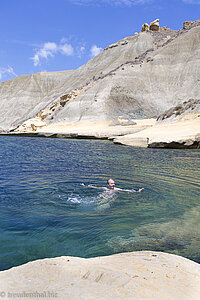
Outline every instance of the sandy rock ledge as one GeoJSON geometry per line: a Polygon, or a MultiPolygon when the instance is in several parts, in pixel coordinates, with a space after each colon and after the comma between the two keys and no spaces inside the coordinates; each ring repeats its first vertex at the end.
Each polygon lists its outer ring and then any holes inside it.
{"type": "Polygon", "coordinates": [[[47,299],[51,298],[69,300],[98,300],[102,299],[106,300],[117,299],[121,300],[125,299],[130,300],[199,300],[200,290],[200,265],[185,258],[171,254],[159,252],[145,251],[140,251],[136,252],[124,253],[103,257],[99,257],[87,259],[74,257],[62,257],[39,260],[32,262],[0,272],[0,290],[4,300],[12,298],[19,299],[34,299],[38,298],[47,299]]]}

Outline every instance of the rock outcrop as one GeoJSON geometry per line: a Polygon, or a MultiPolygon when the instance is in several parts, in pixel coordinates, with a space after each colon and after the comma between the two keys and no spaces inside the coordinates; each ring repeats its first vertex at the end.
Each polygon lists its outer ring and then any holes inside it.
{"type": "Polygon", "coordinates": [[[200,142],[199,138],[200,130],[200,113],[190,113],[192,114],[187,114],[178,120],[157,122],[152,126],[136,133],[128,134],[121,137],[115,137],[114,140],[115,143],[123,144],[133,146],[147,147],[160,148],[177,148],[200,149],[200,142]]]}
{"type": "Polygon", "coordinates": [[[181,104],[175,107],[173,107],[168,110],[159,116],[158,115],[157,121],[170,120],[168,119],[172,120],[176,119],[181,118],[186,114],[198,112],[200,113],[200,99],[190,99],[187,101],[185,101],[181,104]]]}
{"type": "MultiPolygon", "coordinates": [[[[199,79],[200,61],[200,21],[194,22],[184,29],[176,31],[165,28],[158,31],[152,31],[153,26],[158,29],[159,23],[157,19],[151,23],[151,29],[134,36],[125,38],[109,46],[98,55],[83,66],[76,70],[59,72],[40,73],[27,76],[21,76],[15,79],[0,83],[0,132],[50,133],[69,134],[79,134],[87,136],[105,136],[110,138],[138,131],[134,122],[139,119],[156,119],[167,111],[174,107],[184,106],[184,102],[190,99],[199,99],[200,89],[199,79]],[[118,135],[119,118],[125,120],[122,125],[127,128],[120,130],[118,135]]],[[[199,105],[194,103],[195,107],[192,112],[200,112],[199,105]]],[[[173,120],[169,118],[170,123],[173,120]]]]}
{"type": "Polygon", "coordinates": [[[142,31],[141,29],[142,32],[147,31],[150,29],[150,25],[149,27],[148,23],[144,23],[142,26],[142,31]]]}
{"type": "Polygon", "coordinates": [[[183,25],[183,29],[188,29],[186,28],[190,26],[194,23],[191,21],[185,21],[183,25]]]}
{"type": "Polygon", "coordinates": [[[160,28],[159,23],[159,19],[157,19],[151,22],[149,28],[150,26],[150,30],[155,31],[159,31],[160,28]]]}
{"type": "Polygon", "coordinates": [[[162,298],[164,300],[199,300],[200,288],[200,265],[185,258],[171,254],[161,253],[163,252],[141,251],[87,259],[72,257],[63,257],[39,260],[8,270],[0,272],[0,283],[1,297],[8,299],[16,297],[37,298],[47,299],[51,298],[73,300],[89,300],[87,299],[104,300],[116,299],[123,300],[159,300],[162,298]]]}
{"type": "Polygon", "coordinates": [[[161,28],[160,29],[159,23],[159,19],[157,19],[153,21],[150,23],[150,26],[148,23],[144,23],[142,26],[142,28],[141,32],[147,31],[151,30],[152,31],[167,30],[167,27],[165,26],[161,28]]]}

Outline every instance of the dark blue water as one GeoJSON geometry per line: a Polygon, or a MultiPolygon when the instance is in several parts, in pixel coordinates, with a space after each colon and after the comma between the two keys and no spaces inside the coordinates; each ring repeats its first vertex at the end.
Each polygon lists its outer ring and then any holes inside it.
{"type": "Polygon", "coordinates": [[[168,150],[142,149],[115,145],[107,141],[56,139],[13,137],[6,137],[0,136],[0,271],[40,258],[68,255],[84,257],[90,257],[111,254],[124,251],[147,250],[158,250],[178,254],[200,262],[200,226],[199,170],[200,154],[199,150],[168,150]],[[126,192],[108,193],[102,190],[81,187],[81,183],[106,186],[106,180],[111,177],[116,180],[116,186],[127,189],[145,187],[144,191],[140,193],[130,193],[126,192]]]}

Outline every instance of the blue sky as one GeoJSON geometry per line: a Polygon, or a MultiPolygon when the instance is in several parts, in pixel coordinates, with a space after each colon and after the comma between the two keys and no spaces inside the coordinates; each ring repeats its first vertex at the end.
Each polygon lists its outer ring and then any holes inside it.
{"type": "Polygon", "coordinates": [[[62,70],[75,69],[84,64],[107,46],[127,36],[131,36],[140,31],[143,23],[151,21],[158,18],[160,19],[160,26],[166,26],[176,30],[181,29],[184,21],[200,19],[200,0],[7,0],[0,3],[0,26],[1,30],[0,41],[0,81],[4,81],[25,74],[30,74],[45,71],[58,71],[62,70]]]}

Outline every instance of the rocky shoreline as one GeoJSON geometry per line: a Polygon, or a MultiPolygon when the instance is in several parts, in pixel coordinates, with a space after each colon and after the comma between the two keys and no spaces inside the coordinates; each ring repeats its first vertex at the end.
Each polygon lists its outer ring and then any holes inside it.
{"type": "MultiPolygon", "coordinates": [[[[82,122],[73,124],[59,123],[53,125],[45,126],[38,128],[33,132],[26,128],[24,130],[20,128],[10,132],[0,132],[0,135],[5,136],[21,136],[34,137],[57,138],[89,139],[99,139],[110,140],[117,144],[127,145],[136,147],[157,148],[193,149],[200,149],[200,113],[187,113],[177,120],[177,119],[170,121],[166,120],[159,122],[154,119],[133,120],[135,125],[123,125],[109,126],[109,123],[101,122],[96,123],[82,122]]],[[[123,120],[123,121],[128,123],[129,120],[123,120]]]]}

